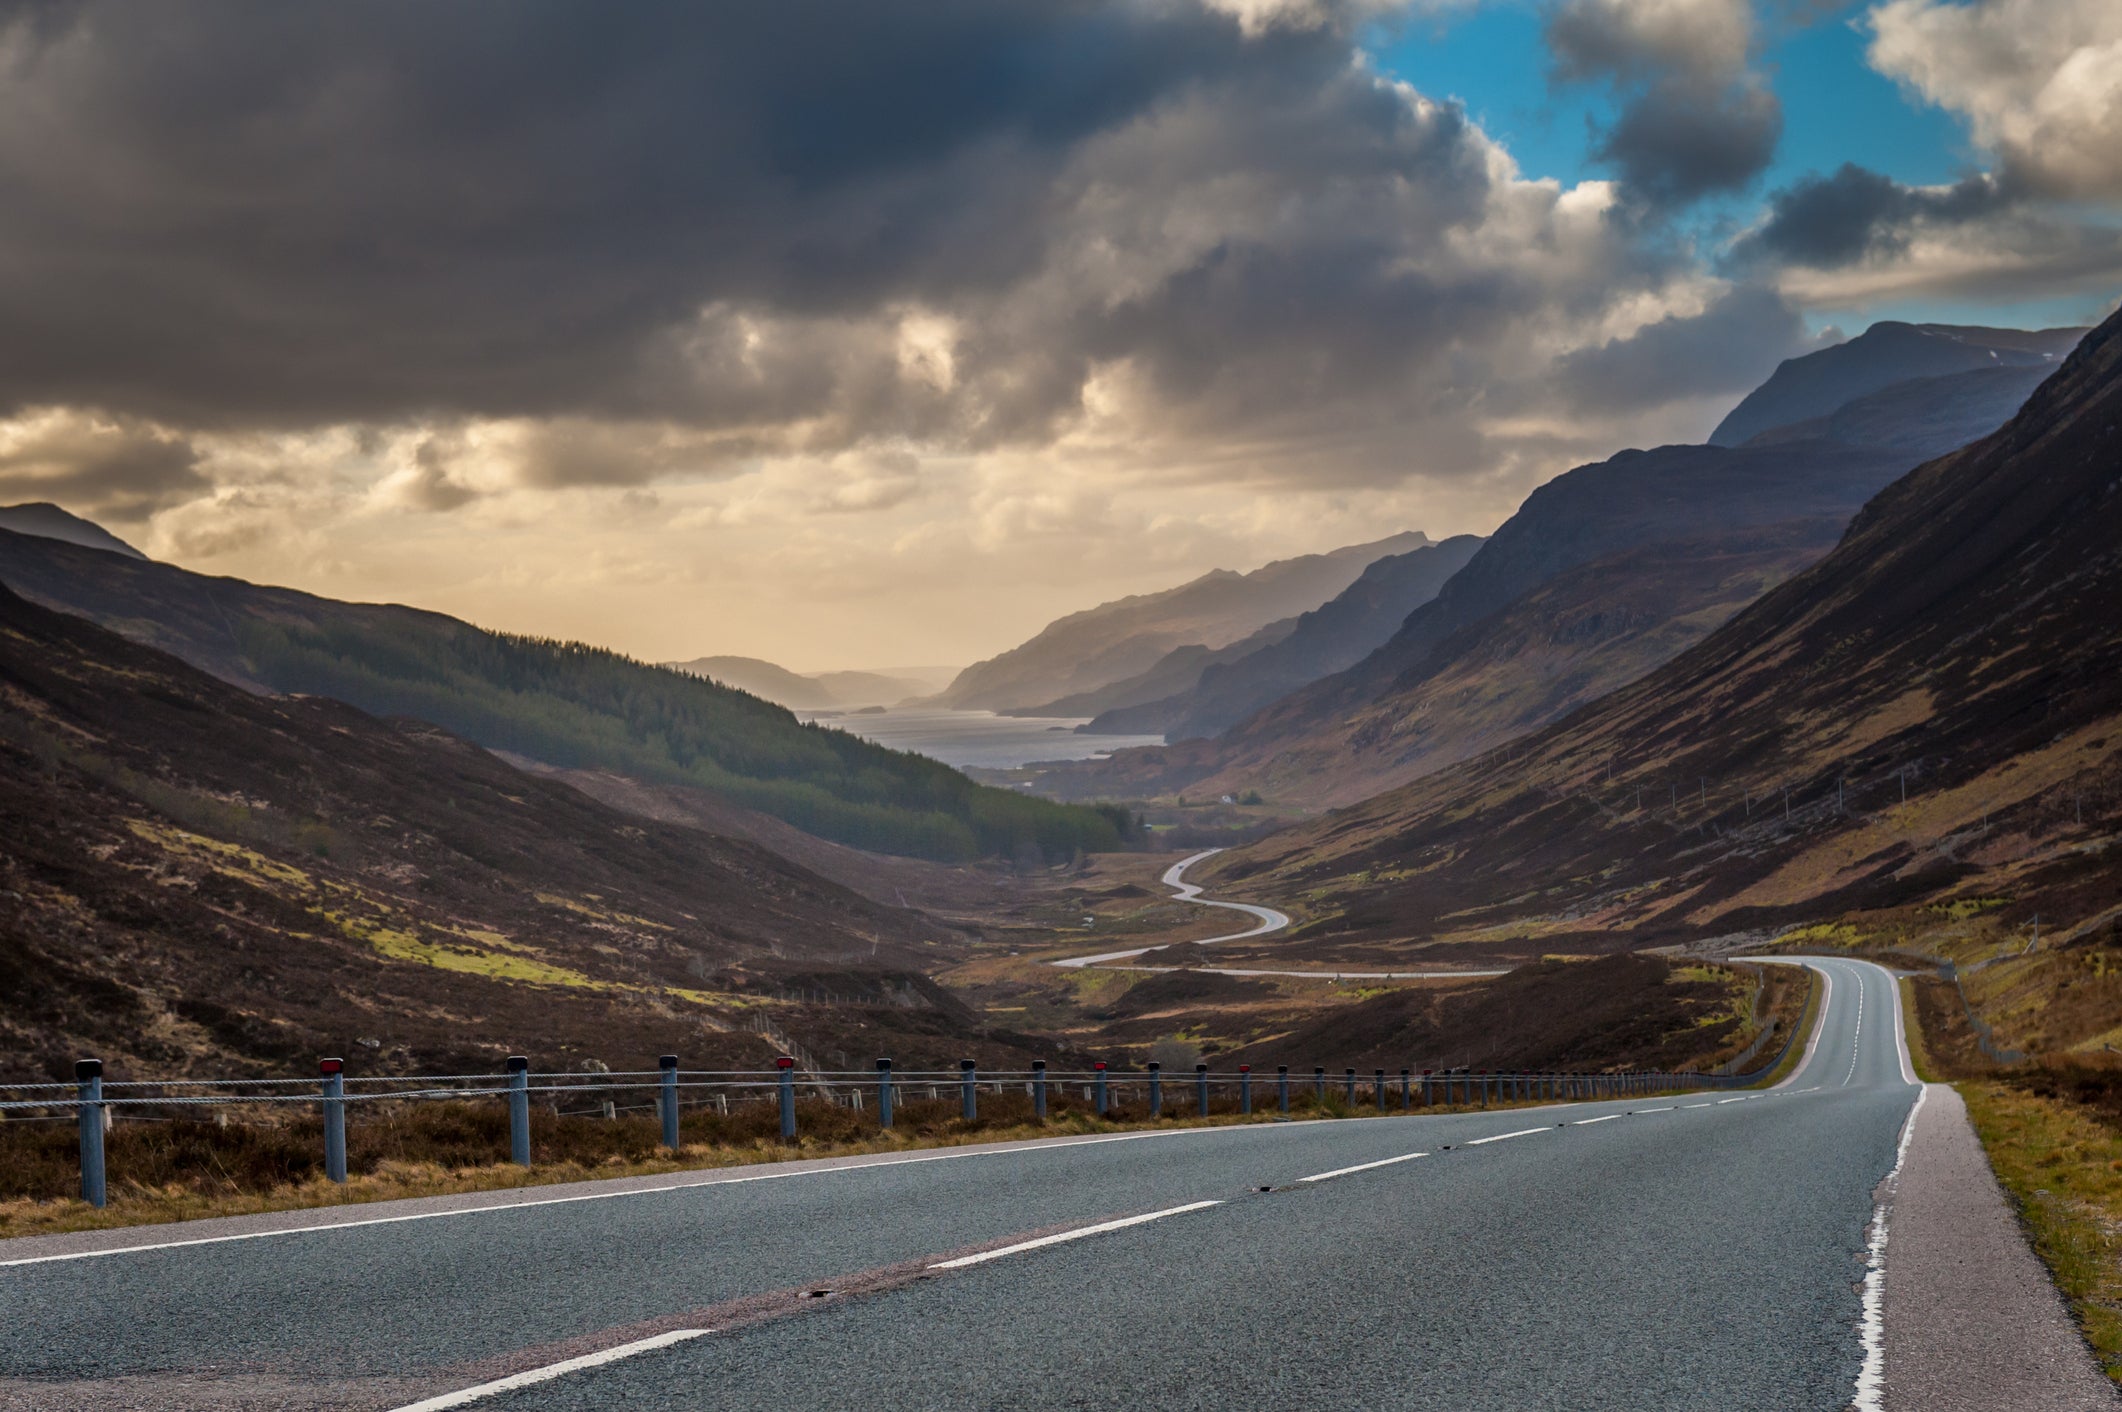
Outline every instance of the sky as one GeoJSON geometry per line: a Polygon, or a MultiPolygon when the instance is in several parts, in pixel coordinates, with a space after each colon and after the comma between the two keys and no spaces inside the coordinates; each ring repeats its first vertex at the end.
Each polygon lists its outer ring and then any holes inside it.
{"type": "Polygon", "coordinates": [[[953,0],[784,0],[772,6],[305,0],[0,0],[0,503],[52,500],[183,566],[352,599],[409,602],[505,629],[588,640],[658,661],[734,652],[809,670],[963,663],[1014,645],[1054,617],[1121,595],[1401,532],[1487,532],[1543,480],[1622,448],[1698,439],[1777,363],[1891,318],[2038,326],[2096,321],[2122,294],[2122,5],[2101,0],[953,0]]]}

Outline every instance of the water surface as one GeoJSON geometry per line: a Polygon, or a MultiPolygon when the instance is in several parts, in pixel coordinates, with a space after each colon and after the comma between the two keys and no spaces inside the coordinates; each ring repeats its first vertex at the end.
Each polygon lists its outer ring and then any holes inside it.
{"type": "Polygon", "coordinates": [[[987,712],[912,707],[871,713],[804,712],[798,714],[889,747],[919,753],[956,767],[1007,768],[1036,762],[1094,758],[1122,748],[1163,744],[1162,735],[1099,735],[1074,733],[1087,718],[1009,717],[987,712]]]}

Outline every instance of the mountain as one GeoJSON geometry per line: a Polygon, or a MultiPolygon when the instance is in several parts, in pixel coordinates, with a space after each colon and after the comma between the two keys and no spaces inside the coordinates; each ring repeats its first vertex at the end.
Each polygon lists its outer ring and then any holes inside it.
{"type": "Polygon", "coordinates": [[[165,1072],[286,1064],[336,1052],[418,1070],[460,1061],[487,1068],[512,1051],[565,1061],[663,1052],[762,1063],[765,1044],[734,1030],[748,1003],[739,992],[799,968],[853,968],[911,994],[927,985],[911,970],[952,938],[917,913],[878,905],[749,843],[623,814],[420,722],[379,720],[332,699],[250,694],[84,620],[38,607],[0,588],[0,995],[0,1070],[61,1073],[84,1052],[165,1072]]]}
{"type": "Polygon", "coordinates": [[[0,507],[0,528],[19,534],[47,538],[139,559],[148,557],[93,522],[74,515],[53,504],[41,502],[0,507]]]}
{"type": "MultiPolygon", "coordinates": [[[[1392,638],[1357,665],[1278,699],[1213,739],[1045,769],[1038,787],[1052,798],[1085,798],[1258,791],[1282,805],[1338,805],[1397,785],[1549,721],[1658,665],[1705,635],[1741,606],[1818,557],[1868,497],[1954,436],[1990,430],[2017,409],[2042,371],[2028,364],[1913,379],[1870,390],[1800,427],[1770,430],[1737,447],[1677,446],[1626,453],[1564,474],[1535,491],[1431,601],[1410,614],[1392,638]]],[[[1839,367],[1865,371],[1847,355],[1861,340],[1785,364],[1811,383],[1810,360],[1843,354],[1839,367]]]]}
{"type": "Polygon", "coordinates": [[[832,691],[821,683],[763,660],[737,656],[711,656],[662,664],[676,671],[711,680],[794,710],[815,710],[831,708],[841,704],[832,691]]]}
{"type": "Polygon", "coordinates": [[[2046,375],[2086,332],[2082,327],[2032,331],[1881,321],[1846,343],[1783,362],[1765,383],[1740,402],[1709,436],[1710,445],[1737,446],[1766,431],[1796,425],[1829,415],[1853,400],[1896,383],[1996,367],[2033,366],[2046,375]]]}
{"type": "Polygon", "coordinates": [[[2002,430],[1901,477],[1864,507],[1836,548],[1661,669],[1525,740],[1218,858],[1208,871],[1242,894],[1308,899],[1292,954],[1499,955],[1590,951],[1770,935],[1778,927],[1871,909],[1884,930],[1869,938],[1853,924],[1816,928],[1818,945],[1906,946],[1919,928],[1959,928],[1976,915],[2000,918],[1996,973],[1966,979],[1970,997],[1993,1000],[2023,1038],[2090,1044],[2113,1026],[2112,1006],[2045,1003],[2101,976],[2118,948],[2112,844],[2122,819],[2122,413],[2122,314],[2095,330],[2002,430]]]}
{"type": "MultiPolygon", "coordinates": [[[[1089,691],[1077,693],[1024,711],[1022,715],[1062,717],[1087,716],[1095,718],[1093,723],[1076,728],[1080,731],[1105,730],[1095,722],[1109,719],[1109,713],[1125,713],[1128,708],[1145,707],[1188,692],[1199,682],[1204,671],[1217,664],[1238,661],[1288,636],[1296,627],[1297,618],[1284,618],[1217,650],[1193,643],[1169,651],[1144,672],[1089,691]]],[[[1139,731],[1130,725],[1123,733],[1154,734],[1163,731],[1161,710],[1153,710],[1139,731]]]]}
{"type": "Polygon", "coordinates": [[[924,678],[848,670],[801,675],[764,660],[738,656],[713,656],[663,664],[674,670],[706,678],[793,710],[818,711],[894,704],[935,691],[935,685],[924,678]]]}
{"type": "Polygon", "coordinates": [[[957,675],[954,670],[909,668],[877,671],[840,670],[810,674],[809,678],[830,693],[838,707],[847,708],[896,705],[914,698],[933,695],[957,675]]]}
{"type": "Polygon", "coordinates": [[[1349,586],[1372,561],[1429,543],[1420,532],[1406,532],[1372,543],[1274,562],[1246,574],[1219,569],[1171,590],[1123,598],[1059,619],[1024,644],[965,669],[935,701],[945,707],[1025,713],[1065,697],[1096,689],[1147,671],[1172,650],[1189,644],[1220,649],[1274,622],[1317,607],[1349,586]]]}
{"type": "Polygon", "coordinates": [[[705,787],[827,839],[885,852],[944,859],[1115,848],[1125,843],[1129,824],[1123,811],[1057,810],[1048,803],[981,786],[934,760],[878,747],[841,731],[799,722],[785,709],[744,693],[591,646],[489,632],[444,615],[399,606],[352,604],[0,531],[0,579],[25,598],[96,621],[252,691],[331,696],[378,715],[412,716],[487,747],[565,768],[603,769],[655,782],[705,787]]]}
{"type": "Polygon", "coordinates": [[[1083,729],[1114,734],[1162,733],[1176,740],[1213,736],[1290,692],[1353,665],[1390,638],[1410,613],[1432,599],[1484,543],[1479,536],[1464,535],[1372,562],[1351,586],[1321,607],[1300,615],[1285,631],[1240,656],[1204,661],[1195,682],[1186,690],[1148,704],[1101,714],[1083,729]]]}

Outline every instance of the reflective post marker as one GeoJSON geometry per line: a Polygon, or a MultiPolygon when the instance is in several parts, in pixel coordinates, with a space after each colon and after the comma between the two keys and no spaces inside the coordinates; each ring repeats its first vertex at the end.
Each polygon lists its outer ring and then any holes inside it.
{"type": "Polygon", "coordinates": [[[1240,1066],[1240,1083],[1241,1113],[1248,1115],[1252,1112],[1250,1085],[1251,1065],[1245,1064],[1240,1066]]]}
{"type": "Polygon", "coordinates": [[[658,1059],[661,1072],[660,1105],[664,1145],[674,1153],[680,1148],[679,1114],[677,1082],[678,1055],[663,1055],[658,1059]]]}
{"type": "Polygon", "coordinates": [[[1287,1065],[1279,1065],[1277,1074],[1278,1102],[1280,1112],[1286,1115],[1290,1109],[1289,1086],[1289,1069],[1287,1065]]]}
{"type": "Polygon", "coordinates": [[[509,1079],[508,1103],[510,1120],[511,1161],[525,1167],[531,1166],[531,1150],[529,1126],[528,1080],[527,1075],[528,1059],[524,1056],[510,1056],[506,1062],[509,1079]]]}
{"type": "Polygon", "coordinates": [[[961,1080],[962,1116],[968,1122],[977,1120],[977,1085],[975,1060],[960,1060],[961,1080]]]}
{"type": "Polygon", "coordinates": [[[1107,1066],[1102,1060],[1094,1063],[1095,1081],[1095,1108],[1099,1116],[1107,1116],[1108,1110],[1107,1066]]]}
{"type": "Polygon", "coordinates": [[[329,1181],[344,1184],[347,1179],[343,1061],[335,1057],[320,1059],[326,1174],[329,1181]]]}
{"type": "Polygon", "coordinates": [[[1209,1095],[1209,1084],[1206,1064],[1197,1063],[1196,1068],[1197,1090],[1197,1112],[1199,1116],[1207,1116],[1210,1104],[1209,1095]]]}
{"type": "Polygon", "coordinates": [[[790,1056],[783,1055],[776,1058],[779,1082],[779,1101],[780,1135],[784,1140],[793,1141],[796,1136],[794,1073],[795,1060],[790,1056]]]}
{"type": "Polygon", "coordinates": [[[879,1091],[878,1106],[880,1127],[886,1129],[893,1127],[893,1100],[892,1061],[884,1056],[874,1061],[878,1073],[879,1091]]]}
{"type": "Polygon", "coordinates": [[[1161,1116],[1161,1062],[1153,1061],[1148,1064],[1150,1115],[1153,1119],[1161,1116]]]}
{"type": "Polygon", "coordinates": [[[106,1182],[104,1138],[103,1067],[99,1059],[77,1060],[75,1071],[78,1084],[77,1106],[82,1200],[100,1209],[106,1204],[106,1182]]]}
{"type": "Polygon", "coordinates": [[[1047,1065],[1045,1061],[1033,1061],[1033,1094],[1035,1119],[1043,1123],[1047,1117],[1047,1065]]]}

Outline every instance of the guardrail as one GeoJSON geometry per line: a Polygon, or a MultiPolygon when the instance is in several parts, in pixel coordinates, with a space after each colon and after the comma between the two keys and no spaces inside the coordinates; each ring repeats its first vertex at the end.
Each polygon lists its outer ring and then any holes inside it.
{"type": "MultiPolygon", "coordinates": [[[[308,1105],[321,1112],[326,1176],[333,1182],[347,1181],[346,1123],[350,1105],[499,1098],[508,1108],[510,1159],[531,1166],[530,1116],[533,1100],[557,1113],[578,1095],[603,1095],[586,1113],[616,1116],[624,1095],[628,1111],[652,1110],[660,1118],[662,1146],[679,1150],[681,1110],[712,1107],[725,1115],[741,1104],[775,1104],[781,1139],[793,1142],[799,1133],[798,1070],[796,1058],[782,1055],[772,1071],[681,1070],[677,1055],[664,1055],[657,1070],[587,1073],[533,1073],[526,1057],[511,1057],[499,1074],[349,1076],[339,1058],[323,1058],[316,1078],[106,1081],[100,1059],[79,1060],[74,1084],[0,1084],[0,1118],[72,1119],[78,1126],[82,1199],[99,1208],[108,1200],[104,1139],[116,1114],[153,1118],[216,1109],[308,1105]]],[[[900,1070],[881,1057],[872,1071],[805,1071],[800,1082],[820,1102],[864,1111],[873,1101],[878,1127],[888,1130],[908,1104],[956,1102],[963,1122],[978,1122],[982,1095],[1026,1096],[1034,1122],[1045,1123],[1056,1108],[1130,1120],[1255,1114],[1256,1102],[1286,1116],[1296,1100],[1315,1110],[1371,1108],[1386,1111],[1619,1098],[1693,1089],[1743,1087],[1776,1069],[1797,1037],[1794,1025],[1773,1061],[1750,1074],[1732,1075],[1692,1071],[1573,1072],[1400,1069],[1395,1083],[1384,1069],[1341,1069],[1331,1083],[1324,1065],[1302,1075],[1278,1065],[1270,1090],[1248,1064],[1223,1073],[1196,1064],[1191,1079],[1170,1089],[1160,1063],[1122,1072],[1101,1063],[1086,1071],[1053,1071],[1040,1061],[1027,1070],[981,1071],[968,1059],[955,1070],[900,1070]]]]}

